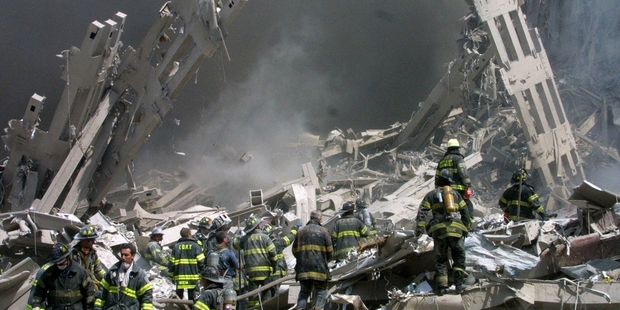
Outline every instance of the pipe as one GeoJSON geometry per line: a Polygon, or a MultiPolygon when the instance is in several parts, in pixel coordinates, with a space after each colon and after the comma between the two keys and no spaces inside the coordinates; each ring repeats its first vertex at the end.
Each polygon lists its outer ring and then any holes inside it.
{"type": "Polygon", "coordinates": [[[279,284],[288,280],[294,279],[295,275],[289,275],[269,283],[247,293],[237,296],[236,300],[238,301],[249,297],[259,293],[263,291],[279,284]]]}

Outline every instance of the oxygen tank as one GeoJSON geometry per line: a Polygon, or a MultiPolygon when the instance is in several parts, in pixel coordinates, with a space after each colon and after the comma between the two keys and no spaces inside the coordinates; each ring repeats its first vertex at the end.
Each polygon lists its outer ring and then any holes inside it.
{"type": "Polygon", "coordinates": [[[232,281],[228,281],[224,284],[223,291],[223,298],[224,310],[235,310],[236,308],[236,304],[237,294],[235,290],[233,289],[233,285],[232,281]]]}
{"type": "Polygon", "coordinates": [[[453,194],[450,186],[443,186],[442,189],[442,198],[445,209],[448,215],[449,215],[456,211],[456,207],[454,201],[454,196],[453,194]]]}
{"type": "Polygon", "coordinates": [[[214,251],[211,251],[208,255],[206,264],[207,266],[212,267],[219,268],[219,254],[214,251]]]}

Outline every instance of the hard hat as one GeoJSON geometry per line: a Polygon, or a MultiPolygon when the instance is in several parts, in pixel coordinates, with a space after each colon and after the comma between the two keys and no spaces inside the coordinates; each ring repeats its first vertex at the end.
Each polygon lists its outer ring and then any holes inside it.
{"type": "Polygon", "coordinates": [[[216,217],[218,218],[213,219],[211,227],[211,230],[215,230],[214,231],[219,229],[225,225],[228,224],[220,217],[216,217]]]}
{"type": "Polygon", "coordinates": [[[202,228],[210,228],[211,224],[212,226],[211,219],[208,217],[204,217],[199,221],[199,225],[198,226],[202,228]]]}
{"type": "Polygon", "coordinates": [[[355,207],[356,205],[357,209],[366,208],[369,206],[367,202],[362,198],[358,198],[355,202],[355,207]]]}
{"type": "Polygon", "coordinates": [[[435,176],[439,179],[445,180],[446,181],[450,183],[453,183],[453,178],[452,180],[453,175],[452,171],[448,169],[443,169],[435,176]]]}
{"type": "Polygon", "coordinates": [[[262,221],[252,214],[246,219],[246,227],[244,228],[244,232],[248,234],[251,230],[252,232],[260,223],[262,221]]]}
{"type": "Polygon", "coordinates": [[[517,169],[513,174],[511,178],[511,184],[517,184],[526,180],[529,176],[529,175],[526,169],[517,169]]]}
{"type": "Polygon", "coordinates": [[[339,211],[342,213],[346,213],[346,212],[354,210],[355,207],[353,203],[349,201],[345,201],[343,205],[341,210],[339,211]]]}
{"type": "Polygon", "coordinates": [[[460,147],[459,141],[456,139],[449,139],[447,143],[447,147],[449,148],[454,147],[460,147]]]}
{"type": "Polygon", "coordinates": [[[97,231],[95,227],[96,226],[89,225],[85,225],[87,226],[83,226],[75,236],[74,239],[79,240],[94,239],[99,237],[100,235],[97,231]]]}
{"type": "Polygon", "coordinates": [[[70,252],[68,246],[62,243],[56,243],[52,249],[51,253],[48,260],[52,263],[58,263],[63,261],[69,256],[70,252]]]}
{"type": "Polygon", "coordinates": [[[207,266],[200,274],[201,277],[209,280],[216,283],[223,283],[227,282],[225,278],[220,277],[219,271],[217,267],[209,266],[207,266]]]}
{"type": "Polygon", "coordinates": [[[150,236],[158,235],[162,235],[164,234],[163,229],[162,227],[157,227],[151,232],[150,236]]]}
{"type": "Polygon", "coordinates": [[[274,228],[273,226],[269,224],[265,224],[261,229],[265,234],[270,235],[274,232],[274,228]]]}

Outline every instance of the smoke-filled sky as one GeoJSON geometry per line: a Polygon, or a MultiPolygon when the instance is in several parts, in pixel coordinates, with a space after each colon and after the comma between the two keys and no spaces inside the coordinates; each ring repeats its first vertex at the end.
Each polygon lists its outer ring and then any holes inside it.
{"type": "MultiPolygon", "coordinates": [[[[344,0],[338,1],[316,0],[250,0],[229,29],[226,42],[232,62],[220,53],[206,60],[196,76],[189,82],[160,127],[155,129],[135,162],[138,176],[151,167],[169,172],[178,167],[198,173],[206,179],[244,180],[251,186],[267,186],[301,174],[300,163],[271,159],[273,153],[297,152],[281,145],[295,141],[302,131],[324,136],[335,127],[358,131],[371,128],[385,128],[396,122],[407,122],[416,105],[425,98],[447,69],[445,65],[457,55],[456,39],[460,36],[460,18],[469,11],[465,2],[452,0],[415,1],[344,0]],[[239,154],[249,151],[255,156],[243,169],[218,161],[224,150],[231,147],[239,154]],[[186,156],[175,155],[182,151],[186,156]]],[[[9,119],[20,119],[31,94],[36,93],[47,97],[40,128],[46,131],[65,83],[60,79],[62,60],[54,55],[72,46],[80,46],[89,23],[95,20],[105,21],[118,11],[128,14],[122,40],[125,46],[137,46],[157,17],[157,11],[165,1],[142,0],[70,1],[0,0],[0,29],[3,34],[3,46],[0,50],[0,122],[4,128],[9,119]]]]}

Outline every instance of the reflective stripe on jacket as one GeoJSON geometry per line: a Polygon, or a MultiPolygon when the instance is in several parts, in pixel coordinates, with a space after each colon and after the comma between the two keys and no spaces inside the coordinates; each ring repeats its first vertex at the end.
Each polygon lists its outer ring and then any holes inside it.
{"type": "Polygon", "coordinates": [[[76,262],[71,261],[70,265],[64,270],[58,269],[55,264],[48,263],[39,270],[36,276],[26,309],[31,309],[35,307],[43,308],[43,302],[47,300],[47,309],[62,309],[65,307],[77,310],[85,309],[89,309],[94,301],[94,289],[93,284],[85,269],[76,262]]]}
{"type": "Polygon", "coordinates": [[[451,188],[451,194],[454,195],[454,201],[456,209],[460,216],[460,218],[454,215],[449,215],[440,197],[442,194],[442,188],[437,188],[426,194],[418,210],[416,221],[419,228],[424,228],[431,237],[442,239],[449,237],[453,237],[460,238],[468,233],[467,228],[470,224],[471,219],[465,202],[457,191],[451,188]]]}
{"type": "Polygon", "coordinates": [[[147,277],[147,274],[134,263],[132,269],[128,271],[129,275],[129,279],[125,288],[119,284],[119,269],[122,262],[118,262],[112,266],[100,284],[101,288],[101,297],[97,298],[95,302],[95,307],[99,307],[103,309],[115,309],[115,306],[122,305],[131,310],[149,310],[153,309],[153,298],[152,294],[153,288],[147,277]]]}
{"type": "Polygon", "coordinates": [[[306,280],[328,281],[329,277],[329,272],[328,263],[332,258],[333,247],[332,244],[332,239],[328,230],[321,225],[317,220],[312,219],[303,227],[298,232],[292,246],[292,252],[297,261],[295,266],[296,278],[297,281],[306,280]]]}
{"type": "Polygon", "coordinates": [[[233,242],[234,249],[244,250],[244,270],[250,281],[260,281],[264,280],[270,275],[276,264],[277,260],[276,255],[277,257],[275,246],[269,237],[259,229],[255,229],[248,234],[240,238],[235,238],[233,242]]]}
{"type": "Polygon", "coordinates": [[[521,199],[519,199],[519,184],[516,184],[504,191],[498,203],[500,207],[504,212],[509,214],[509,220],[514,220],[535,219],[535,213],[540,213],[544,211],[544,209],[540,202],[537,194],[535,193],[534,188],[527,184],[523,183],[521,186],[521,199]]]}
{"type": "Polygon", "coordinates": [[[200,279],[200,271],[203,270],[205,262],[205,255],[203,252],[203,248],[192,238],[180,238],[173,248],[168,266],[169,275],[171,276],[175,283],[177,289],[194,289],[197,285],[200,279]]]}
{"type": "Polygon", "coordinates": [[[359,246],[359,241],[360,237],[367,237],[369,231],[367,227],[358,219],[351,214],[349,215],[345,215],[336,221],[332,229],[331,236],[332,242],[334,249],[334,255],[336,259],[341,259],[345,258],[348,252],[359,246]]]}

